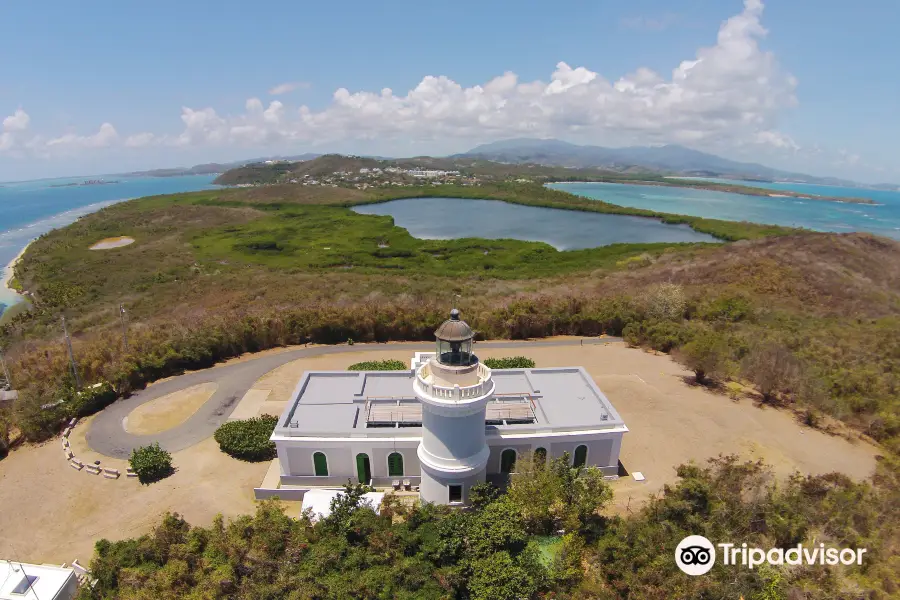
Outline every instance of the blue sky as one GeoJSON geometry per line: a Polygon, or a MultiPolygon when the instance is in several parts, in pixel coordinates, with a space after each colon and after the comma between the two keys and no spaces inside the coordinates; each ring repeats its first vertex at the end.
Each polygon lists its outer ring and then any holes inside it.
{"type": "Polygon", "coordinates": [[[864,181],[900,181],[900,158],[893,145],[900,135],[896,106],[900,93],[900,52],[895,41],[900,19],[900,4],[894,0],[868,0],[855,10],[836,0],[747,1],[731,0],[615,0],[536,2],[375,3],[350,1],[315,5],[274,0],[263,5],[232,1],[128,3],[97,0],[87,3],[53,1],[7,4],[3,9],[4,32],[0,42],[0,180],[60,175],[99,173],[325,150],[392,155],[457,153],[481,142],[528,135],[604,145],[678,143],[741,160],[754,160],[777,167],[864,181]]]}

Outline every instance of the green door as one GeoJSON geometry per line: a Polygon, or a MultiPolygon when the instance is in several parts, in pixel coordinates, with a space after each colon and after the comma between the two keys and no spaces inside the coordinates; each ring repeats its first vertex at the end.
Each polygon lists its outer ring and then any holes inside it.
{"type": "Polygon", "coordinates": [[[327,476],[328,474],[327,459],[324,453],[318,452],[313,454],[315,474],[317,476],[327,476]]]}
{"type": "Polygon", "coordinates": [[[512,473],[515,467],[516,457],[516,451],[512,449],[507,449],[502,452],[501,457],[501,473],[507,474],[512,473]]]}
{"type": "Polygon", "coordinates": [[[356,456],[356,463],[359,483],[368,484],[371,479],[370,461],[368,455],[364,453],[361,453],[356,456]]]}
{"type": "Polygon", "coordinates": [[[397,452],[389,454],[388,461],[388,468],[389,476],[394,477],[401,477],[404,475],[403,458],[401,454],[397,452]]]}
{"type": "Polygon", "coordinates": [[[582,467],[586,464],[587,450],[587,445],[580,445],[576,447],[574,455],[574,467],[582,467]]]}

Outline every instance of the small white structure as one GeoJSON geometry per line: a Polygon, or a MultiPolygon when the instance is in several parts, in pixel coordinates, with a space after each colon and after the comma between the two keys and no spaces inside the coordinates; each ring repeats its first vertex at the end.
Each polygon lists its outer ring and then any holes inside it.
{"type": "MultiPolygon", "coordinates": [[[[301,507],[301,514],[307,510],[311,510],[311,520],[314,522],[320,519],[328,517],[331,512],[331,504],[333,500],[343,495],[344,491],[331,489],[311,489],[304,494],[301,507]]],[[[380,507],[385,495],[383,492],[369,492],[362,495],[361,503],[367,504],[373,509],[376,514],[380,514],[380,507]]]]}
{"type": "Polygon", "coordinates": [[[629,429],[587,372],[579,367],[492,370],[481,363],[473,351],[474,333],[456,311],[436,330],[436,352],[416,353],[407,371],[324,371],[304,373],[271,437],[277,449],[282,497],[321,487],[337,487],[350,481],[398,489],[418,489],[424,502],[467,505],[471,486],[486,480],[503,487],[514,470],[517,459],[537,455],[550,460],[567,454],[574,465],[599,467],[606,476],[617,476],[622,437],[629,429]]]}
{"type": "Polygon", "coordinates": [[[12,561],[0,560],[0,600],[70,600],[74,598],[77,592],[78,584],[76,573],[72,568],[47,565],[37,565],[12,561]]]}

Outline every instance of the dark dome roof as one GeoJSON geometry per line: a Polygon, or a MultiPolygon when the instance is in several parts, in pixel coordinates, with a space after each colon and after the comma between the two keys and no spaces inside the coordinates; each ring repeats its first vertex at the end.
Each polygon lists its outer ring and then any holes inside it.
{"type": "Polygon", "coordinates": [[[441,324],[439,328],[435,331],[436,338],[451,342],[467,340],[474,337],[474,331],[470,328],[466,322],[459,319],[459,310],[453,309],[450,314],[450,319],[441,324]]]}

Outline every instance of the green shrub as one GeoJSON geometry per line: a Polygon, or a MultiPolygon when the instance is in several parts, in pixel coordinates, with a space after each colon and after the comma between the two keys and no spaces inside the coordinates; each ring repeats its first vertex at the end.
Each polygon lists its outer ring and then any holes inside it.
{"type": "Polygon", "coordinates": [[[729,373],[731,351],[726,338],[719,332],[704,328],[695,332],[691,340],[674,352],[675,358],[695,374],[695,379],[698,384],[704,384],[708,379],[717,380],[727,377],[729,373]]]}
{"type": "Polygon", "coordinates": [[[248,461],[262,461],[274,459],[276,455],[276,445],[269,440],[278,420],[276,416],[264,415],[259,417],[243,420],[237,420],[228,422],[219,427],[214,434],[214,438],[222,451],[235,458],[248,461]]]}
{"type": "Polygon", "coordinates": [[[534,360],[523,356],[514,356],[516,357],[492,358],[487,358],[482,361],[484,365],[492,369],[519,369],[534,368],[536,364],[534,360]]]}
{"type": "Polygon", "coordinates": [[[410,368],[402,361],[394,359],[386,359],[384,360],[368,361],[356,363],[349,366],[346,370],[355,371],[384,371],[407,370],[410,368]]]}
{"type": "Polygon", "coordinates": [[[717,298],[701,308],[698,312],[698,316],[702,319],[708,321],[714,321],[737,322],[748,320],[753,320],[754,314],[752,303],[747,297],[740,295],[730,295],[717,298]]]}
{"type": "Polygon", "coordinates": [[[148,484],[164,478],[171,474],[174,470],[172,466],[172,458],[170,453],[160,447],[158,441],[152,445],[137,448],[133,450],[129,461],[131,469],[136,473],[140,482],[144,484],[148,484]]]}
{"type": "Polygon", "coordinates": [[[117,396],[116,392],[110,384],[106,382],[102,382],[86,387],[84,390],[74,393],[67,403],[66,407],[73,417],[84,417],[95,413],[101,410],[116,400],[117,396]]]}
{"type": "Polygon", "coordinates": [[[682,323],[671,321],[647,321],[643,322],[631,322],[623,328],[623,337],[628,344],[632,346],[646,345],[658,351],[668,352],[686,342],[687,334],[682,323]]]}

